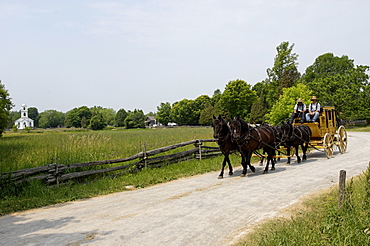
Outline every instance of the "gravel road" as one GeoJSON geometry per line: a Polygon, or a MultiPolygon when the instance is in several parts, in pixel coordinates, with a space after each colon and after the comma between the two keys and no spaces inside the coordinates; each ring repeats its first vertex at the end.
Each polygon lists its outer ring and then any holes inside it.
{"type": "Polygon", "coordinates": [[[284,208],[295,203],[304,196],[336,184],[339,177],[339,171],[343,169],[347,171],[347,177],[358,175],[367,168],[370,160],[370,133],[350,132],[347,152],[342,155],[336,150],[332,158],[328,160],[323,152],[314,151],[309,154],[308,161],[298,164],[293,157],[292,165],[287,166],[284,159],[277,164],[276,170],[262,175],[263,167],[256,165],[257,170],[255,174],[249,173],[247,177],[239,177],[242,167],[236,167],[234,176],[226,176],[221,180],[217,179],[218,171],[183,179],[142,189],[117,193],[109,195],[36,209],[0,217],[0,245],[126,245],[130,246],[157,245],[230,245],[256,223],[263,219],[275,216],[284,208]]]}

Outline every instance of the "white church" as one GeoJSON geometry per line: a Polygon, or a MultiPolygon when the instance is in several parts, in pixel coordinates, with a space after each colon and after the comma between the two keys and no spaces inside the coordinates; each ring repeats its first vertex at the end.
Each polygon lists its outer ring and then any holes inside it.
{"type": "Polygon", "coordinates": [[[23,129],[27,127],[32,128],[34,127],[34,120],[33,120],[28,117],[28,109],[26,105],[27,104],[22,104],[21,113],[21,118],[20,118],[15,121],[15,126],[16,124],[17,129],[23,129]]]}

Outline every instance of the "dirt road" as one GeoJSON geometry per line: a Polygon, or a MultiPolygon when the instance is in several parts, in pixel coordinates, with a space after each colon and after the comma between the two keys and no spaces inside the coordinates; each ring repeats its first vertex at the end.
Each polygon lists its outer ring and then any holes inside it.
{"type": "Polygon", "coordinates": [[[347,177],[358,175],[367,168],[370,160],[370,133],[349,133],[348,151],[342,155],[337,150],[331,159],[327,159],[324,153],[315,151],[310,153],[306,162],[298,164],[293,161],[291,166],[285,166],[285,159],[278,163],[275,171],[271,171],[267,174],[262,174],[262,167],[256,166],[256,173],[243,178],[239,177],[242,168],[236,168],[234,176],[226,177],[222,180],[217,179],[218,171],[147,188],[124,192],[22,212],[0,217],[0,245],[133,245],[228,245],[232,243],[252,225],[265,218],[274,216],[282,209],[296,202],[304,196],[337,183],[340,169],[347,170],[347,177]]]}

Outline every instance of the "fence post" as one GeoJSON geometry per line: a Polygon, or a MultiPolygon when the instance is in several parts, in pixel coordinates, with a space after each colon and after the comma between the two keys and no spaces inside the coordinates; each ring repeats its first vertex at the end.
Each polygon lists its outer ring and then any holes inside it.
{"type": "Polygon", "coordinates": [[[146,142],[144,142],[143,156],[144,160],[144,165],[146,169],[147,167],[147,162],[146,147],[146,142]]]}
{"type": "Polygon", "coordinates": [[[345,198],[345,192],[346,172],[345,170],[340,170],[339,182],[339,186],[338,203],[338,207],[341,208],[344,202],[345,198]]]}

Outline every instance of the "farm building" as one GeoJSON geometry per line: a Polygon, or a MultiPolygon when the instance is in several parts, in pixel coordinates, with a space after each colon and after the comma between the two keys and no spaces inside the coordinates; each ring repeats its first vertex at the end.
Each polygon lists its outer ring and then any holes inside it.
{"type": "Polygon", "coordinates": [[[26,104],[22,104],[21,113],[21,118],[20,118],[15,121],[15,126],[16,124],[17,129],[23,129],[27,127],[32,128],[34,127],[34,120],[30,119],[28,116],[28,109],[26,104]]]}
{"type": "Polygon", "coordinates": [[[145,125],[150,127],[154,126],[157,126],[157,124],[156,120],[154,116],[148,116],[145,122],[147,124],[145,125]]]}

